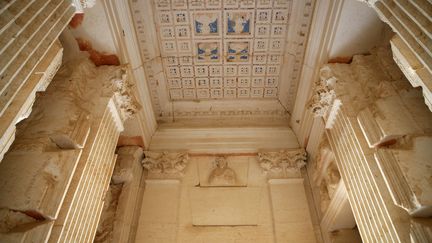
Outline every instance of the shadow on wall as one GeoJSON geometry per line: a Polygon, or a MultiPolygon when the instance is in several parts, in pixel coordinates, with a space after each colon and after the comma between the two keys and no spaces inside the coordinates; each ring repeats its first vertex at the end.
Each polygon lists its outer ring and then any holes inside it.
{"type": "Polygon", "coordinates": [[[390,27],[380,20],[376,12],[366,4],[355,0],[345,0],[343,4],[341,14],[339,18],[339,22],[335,34],[333,44],[329,53],[329,62],[334,63],[350,63],[353,55],[358,54],[368,54],[373,47],[381,45],[385,41],[390,39],[392,35],[390,27]]]}

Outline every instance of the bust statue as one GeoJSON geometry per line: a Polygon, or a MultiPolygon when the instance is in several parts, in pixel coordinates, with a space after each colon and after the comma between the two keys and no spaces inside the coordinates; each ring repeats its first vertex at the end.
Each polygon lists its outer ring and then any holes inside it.
{"type": "Polygon", "coordinates": [[[208,179],[209,184],[214,185],[226,186],[231,185],[235,185],[236,183],[236,174],[234,170],[229,167],[225,157],[220,156],[215,158],[215,168],[212,170],[208,179]]]}

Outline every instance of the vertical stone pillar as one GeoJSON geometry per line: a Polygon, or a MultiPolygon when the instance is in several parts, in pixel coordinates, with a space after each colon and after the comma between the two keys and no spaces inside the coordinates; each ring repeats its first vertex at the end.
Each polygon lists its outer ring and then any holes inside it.
{"type": "Polygon", "coordinates": [[[97,68],[89,61],[66,64],[57,74],[48,89],[39,96],[29,117],[18,125],[16,140],[0,165],[0,204],[2,209],[2,225],[7,225],[0,235],[1,239],[10,242],[25,242],[29,241],[46,242],[70,241],[75,242],[92,242],[103,204],[102,199],[109,183],[114,166],[116,155],[114,154],[119,133],[123,130],[123,123],[137,108],[133,97],[129,97],[129,86],[124,67],[111,67],[105,66],[97,68]],[[13,233],[16,229],[25,226],[26,230],[13,233]]]}
{"type": "Polygon", "coordinates": [[[112,242],[131,242],[135,234],[139,218],[137,212],[139,212],[144,188],[142,182],[143,169],[141,163],[143,155],[143,151],[141,147],[135,146],[126,146],[118,149],[117,154],[118,154],[116,163],[113,174],[111,179],[110,188],[107,193],[111,193],[104,198],[105,204],[101,219],[99,223],[97,234],[94,242],[101,242],[108,237],[112,239],[112,242]],[[120,192],[114,195],[112,187],[117,188],[120,192]],[[112,208],[112,201],[118,202],[112,208]]]}
{"type": "Polygon", "coordinates": [[[326,136],[334,153],[338,169],[346,187],[350,204],[363,242],[422,242],[431,240],[430,219],[416,219],[416,217],[430,217],[430,189],[427,185],[431,174],[430,167],[432,163],[430,151],[427,147],[431,147],[432,115],[423,102],[422,93],[410,87],[409,83],[393,61],[389,49],[379,48],[367,56],[354,56],[352,64],[328,64],[321,71],[323,79],[316,85],[313,107],[317,115],[324,118],[326,125],[330,122],[331,126],[326,126],[326,136]],[[331,116],[333,110],[338,111],[336,116],[331,116]],[[334,103],[339,100],[340,104],[334,103]]]}

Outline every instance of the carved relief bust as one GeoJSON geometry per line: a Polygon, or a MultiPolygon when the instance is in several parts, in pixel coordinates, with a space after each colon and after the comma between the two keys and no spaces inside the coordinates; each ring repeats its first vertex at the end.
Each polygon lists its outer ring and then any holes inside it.
{"type": "Polygon", "coordinates": [[[211,172],[208,179],[208,183],[211,185],[222,185],[220,186],[229,185],[235,185],[237,180],[235,171],[228,166],[228,163],[225,157],[216,157],[215,161],[214,162],[214,168],[211,172]]]}

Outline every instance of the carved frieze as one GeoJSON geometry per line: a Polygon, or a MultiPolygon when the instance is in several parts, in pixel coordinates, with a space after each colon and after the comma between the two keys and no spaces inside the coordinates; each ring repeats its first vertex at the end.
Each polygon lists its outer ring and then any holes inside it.
{"type": "Polygon", "coordinates": [[[284,178],[285,177],[301,177],[300,170],[302,168],[306,165],[307,154],[304,149],[295,149],[293,150],[282,150],[275,152],[262,152],[258,153],[259,165],[268,176],[273,178],[278,177],[284,178]]]}
{"type": "Polygon", "coordinates": [[[184,170],[187,166],[189,157],[187,153],[179,152],[162,152],[144,151],[145,157],[142,161],[143,167],[153,174],[168,175],[182,175],[184,170]]]}

